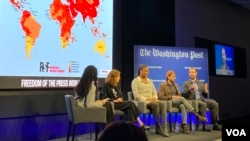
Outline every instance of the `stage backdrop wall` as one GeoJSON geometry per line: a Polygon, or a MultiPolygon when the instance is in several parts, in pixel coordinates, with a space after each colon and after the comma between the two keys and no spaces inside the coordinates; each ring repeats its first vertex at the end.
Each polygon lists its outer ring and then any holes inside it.
{"type": "Polygon", "coordinates": [[[182,86],[183,82],[189,79],[188,70],[190,67],[194,67],[197,69],[198,73],[197,79],[204,81],[205,83],[209,83],[208,70],[208,53],[207,49],[203,48],[195,48],[181,47],[165,46],[143,45],[135,45],[134,48],[134,74],[136,77],[138,69],[141,64],[145,64],[148,65],[149,69],[149,76],[153,81],[155,85],[156,89],[158,89],[160,83],[166,80],[166,72],[169,70],[174,70],[176,73],[176,83],[181,86],[180,87],[181,92],[182,90],[182,86]]]}

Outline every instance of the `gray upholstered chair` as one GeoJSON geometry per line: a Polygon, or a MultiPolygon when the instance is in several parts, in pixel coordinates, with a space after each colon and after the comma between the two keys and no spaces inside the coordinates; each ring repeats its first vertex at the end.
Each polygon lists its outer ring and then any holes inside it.
{"type": "Polygon", "coordinates": [[[143,120],[145,124],[146,122],[145,123],[146,117],[147,114],[148,116],[148,126],[150,126],[150,120],[152,112],[147,108],[147,103],[139,101],[137,101],[136,102],[135,97],[133,93],[134,92],[129,91],[128,93],[127,91],[128,100],[130,100],[135,102],[139,110],[143,115],[143,120]]]}
{"type": "Polygon", "coordinates": [[[114,107],[114,102],[110,102],[113,110],[113,115],[116,116],[117,116],[121,119],[119,120],[123,119],[123,116],[125,116],[125,112],[124,112],[120,110],[116,110],[114,107]]]}
{"type": "MultiPolygon", "coordinates": [[[[124,118],[122,117],[125,116],[125,112],[124,112],[120,110],[116,110],[114,107],[114,102],[110,102],[113,110],[113,115],[115,116],[119,116],[120,119],[124,118]]],[[[100,92],[98,92],[97,97],[98,100],[104,99],[102,97],[102,93],[100,92]]]]}
{"type": "Polygon", "coordinates": [[[73,126],[73,128],[72,141],[74,141],[75,135],[76,135],[77,125],[81,123],[96,123],[96,127],[95,138],[97,139],[100,127],[99,125],[102,124],[106,123],[106,108],[104,107],[80,107],[76,106],[76,102],[73,96],[68,94],[66,96],[65,94],[65,99],[67,112],[69,121],[69,125],[67,137],[67,141],[69,140],[69,138],[71,130],[72,124],[73,126]]]}
{"type": "Polygon", "coordinates": [[[178,107],[174,107],[172,103],[173,102],[169,100],[168,102],[167,100],[167,109],[168,115],[169,129],[171,133],[172,131],[173,126],[172,128],[172,121],[173,123],[172,118],[173,113],[174,115],[174,120],[175,118],[174,123],[174,130],[176,127],[176,125],[178,113],[180,113],[180,109],[178,107]]]}

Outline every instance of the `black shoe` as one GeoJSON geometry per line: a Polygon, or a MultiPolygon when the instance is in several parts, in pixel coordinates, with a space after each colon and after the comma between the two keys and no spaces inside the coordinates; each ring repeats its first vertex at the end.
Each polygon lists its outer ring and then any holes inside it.
{"type": "Polygon", "coordinates": [[[145,131],[150,129],[150,126],[147,126],[143,125],[139,127],[145,131]]]}
{"type": "Polygon", "coordinates": [[[156,131],[155,133],[159,135],[163,135],[163,132],[161,131],[156,131]]]}
{"type": "Polygon", "coordinates": [[[206,127],[202,129],[204,130],[202,131],[211,132],[211,129],[207,127],[206,127]]]}
{"type": "Polygon", "coordinates": [[[221,131],[222,130],[220,125],[214,125],[213,128],[213,130],[221,131]]]}

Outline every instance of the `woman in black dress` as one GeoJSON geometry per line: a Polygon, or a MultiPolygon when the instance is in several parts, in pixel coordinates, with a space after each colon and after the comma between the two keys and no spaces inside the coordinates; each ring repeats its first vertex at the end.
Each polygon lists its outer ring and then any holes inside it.
{"type": "Polygon", "coordinates": [[[127,101],[123,100],[123,97],[122,92],[119,86],[118,86],[120,79],[120,71],[114,69],[109,72],[109,73],[102,88],[102,97],[103,99],[108,98],[110,102],[114,102],[114,107],[116,110],[120,110],[125,112],[128,116],[130,121],[132,122],[136,122],[137,121],[140,127],[141,127],[144,129],[148,129],[149,127],[144,125],[139,116],[140,116],[140,112],[139,110],[133,101],[127,101]]]}

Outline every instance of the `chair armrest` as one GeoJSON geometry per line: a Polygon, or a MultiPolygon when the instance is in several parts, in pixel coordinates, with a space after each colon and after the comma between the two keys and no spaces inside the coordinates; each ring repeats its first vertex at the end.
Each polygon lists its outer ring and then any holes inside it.
{"type": "Polygon", "coordinates": [[[137,106],[140,112],[143,113],[149,113],[150,111],[147,107],[147,102],[139,101],[135,101],[137,102],[137,106]]]}
{"type": "Polygon", "coordinates": [[[129,101],[134,100],[135,100],[132,92],[130,90],[129,92],[128,90],[127,95],[129,101]]]}
{"type": "Polygon", "coordinates": [[[114,104],[114,102],[110,102],[111,106],[113,111],[115,111],[114,104]]]}
{"type": "Polygon", "coordinates": [[[124,112],[120,110],[116,110],[114,104],[114,102],[110,102],[112,107],[113,113],[115,115],[124,115],[125,113],[124,112]]]}
{"type": "Polygon", "coordinates": [[[134,104],[138,107],[138,101],[133,100],[134,104]]]}

